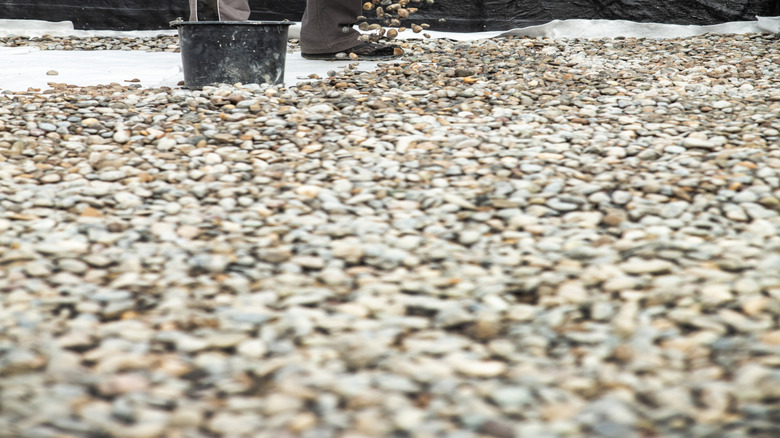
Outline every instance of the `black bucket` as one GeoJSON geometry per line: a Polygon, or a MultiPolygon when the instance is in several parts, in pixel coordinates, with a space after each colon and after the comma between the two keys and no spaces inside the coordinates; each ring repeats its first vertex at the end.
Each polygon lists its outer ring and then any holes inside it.
{"type": "Polygon", "coordinates": [[[170,23],[178,28],[182,59],[185,87],[196,88],[221,83],[256,83],[279,84],[284,82],[284,75],[288,33],[291,22],[282,22],[240,21],[236,22],[220,21],[178,21],[170,23]]]}

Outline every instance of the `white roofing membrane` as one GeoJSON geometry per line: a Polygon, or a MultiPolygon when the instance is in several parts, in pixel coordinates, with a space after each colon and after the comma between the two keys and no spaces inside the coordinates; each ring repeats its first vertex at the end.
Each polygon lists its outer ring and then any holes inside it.
{"type": "MultiPolygon", "coordinates": [[[[142,87],[176,87],[183,79],[181,53],[108,50],[90,51],[71,51],[41,50],[33,46],[0,47],[0,91],[25,91],[30,88],[43,90],[49,88],[48,82],[85,86],[115,83],[124,84],[136,83],[142,87]]],[[[706,33],[735,34],[766,32],[780,32],[780,17],[757,17],[756,21],[740,21],[707,26],[676,25],[653,23],[640,23],[618,20],[556,20],[543,25],[503,31],[469,33],[427,32],[433,38],[442,38],[463,41],[491,38],[504,35],[557,38],[605,38],[628,37],[663,38],[688,37],[706,33]]],[[[34,20],[0,20],[0,38],[9,36],[38,37],[45,35],[82,37],[97,36],[138,37],[166,34],[175,35],[177,30],[137,31],[97,31],[75,30],[71,22],[49,22],[34,20]]],[[[287,53],[285,67],[285,85],[290,86],[309,79],[310,75],[315,74],[322,78],[327,77],[327,71],[341,69],[354,61],[316,61],[303,59],[299,53],[287,53]]],[[[375,62],[360,61],[357,70],[370,71],[377,67],[375,62]]],[[[296,23],[290,27],[289,38],[298,38],[300,25],[296,23]]],[[[399,34],[399,39],[423,38],[419,35],[408,31],[399,34]]]]}

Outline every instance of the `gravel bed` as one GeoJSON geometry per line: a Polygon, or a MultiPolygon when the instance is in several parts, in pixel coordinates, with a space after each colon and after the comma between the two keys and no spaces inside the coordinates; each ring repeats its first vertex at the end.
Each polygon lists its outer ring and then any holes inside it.
{"type": "MultiPolygon", "coordinates": [[[[258,437],[737,438],[780,437],[780,37],[769,33],[668,39],[567,40],[508,38],[463,42],[424,40],[403,42],[405,58],[368,73],[351,67],[294,87],[235,84],[194,90],[133,88],[115,84],[87,88],[54,83],[48,91],[0,92],[0,437],[110,437],[133,438],[258,437]]],[[[37,40],[48,48],[174,50],[174,38],[151,39],[37,40]]]]}
{"type": "MultiPolygon", "coordinates": [[[[156,36],[142,37],[57,37],[49,35],[37,36],[16,36],[0,37],[0,47],[35,47],[41,50],[62,50],[66,51],[77,50],[109,50],[159,52],[180,52],[180,48],[178,35],[171,35],[161,34],[156,36]]],[[[300,51],[297,39],[290,39],[288,45],[288,52],[300,51]]]]}
{"type": "Polygon", "coordinates": [[[169,35],[161,34],[156,36],[142,37],[81,37],[44,35],[40,36],[14,36],[0,37],[0,47],[13,47],[32,46],[44,50],[121,50],[125,51],[134,50],[153,52],[179,52],[179,43],[177,35],[169,35]]]}

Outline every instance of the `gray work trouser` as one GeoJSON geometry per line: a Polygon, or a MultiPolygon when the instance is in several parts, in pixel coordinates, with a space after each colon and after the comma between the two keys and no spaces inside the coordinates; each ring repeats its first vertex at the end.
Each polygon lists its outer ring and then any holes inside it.
{"type": "MultiPolygon", "coordinates": [[[[218,0],[217,3],[219,11],[219,19],[222,21],[244,21],[248,19],[250,15],[250,8],[247,0],[218,0]]],[[[198,21],[195,13],[197,0],[189,0],[190,10],[190,21],[198,21]]]]}
{"type": "Polygon", "coordinates": [[[224,21],[244,21],[248,19],[250,14],[250,9],[248,4],[248,0],[220,0],[220,18],[224,21]]]}
{"type": "MultiPolygon", "coordinates": [[[[303,53],[312,54],[333,53],[347,50],[358,44],[359,33],[351,27],[362,13],[362,0],[307,0],[306,7],[302,20],[300,36],[301,49],[303,53]],[[348,32],[343,31],[344,27],[348,27],[348,32]]],[[[240,21],[248,19],[249,15],[248,0],[220,0],[220,18],[225,21],[240,21]]]]}
{"type": "Polygon", "coordinates": [[[302,20],[300,36],[301,52],[309,54],[333,53],[347,50],[357,45],[360,33],[352,28],[358,16],[362,15],[362,0],[307,0],[306,7],[302,20]],[[344,33],[345,26],[348,30],[344,33]]]}
{"type": "MultiPolygon", "coordinates": [[[[361,33],[351,28],[363,10],[361,0],[306,0],[306,6],[301,23],[301,52],[310,54],[340,52],[351,48],[358,44],[358,37],[361,33]],[[346,26],[348,32],[343,31],[346,26]]],[[[220,19],[224,21],[243,21],[249,18],[249,0],[219,0],[219,11],[220,19]]]]}

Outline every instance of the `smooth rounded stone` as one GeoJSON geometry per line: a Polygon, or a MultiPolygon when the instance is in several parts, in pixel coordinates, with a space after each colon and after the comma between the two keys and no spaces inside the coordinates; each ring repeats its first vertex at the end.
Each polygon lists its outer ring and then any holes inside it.
{"type": "Polygon", "coordinates": [[[226,290],[234,292],[241,295],[244,294],[248,294],[251,290],[251,283],[249,279],[240,275],[233,274],[229,276],[222,281],[222,285],[226,290]]]}
{"type": "Polygon", "coordinates": [[[663,206],[660,212],[661,217],[670,219],[680,217],[683,213],[687,211],[690,206],[689,202],[681,201],[674,202],[670,202],[663,206]]]}
{"type": "Polygon", "coordinates": [[[123,171],[119,170],[107,170],[109,171],[104,171],[99,174],[100,181],[113,182],[121,180],[127,178],[127,174],[123,171]]]}
{"type": "Polygon", "coordinates": [[[62,176],[58,174],[54,173],[50,173],[41,177],[39,180],[40,182],[48,184],[58,183],[58,182],[62,181],[62,176]]]}
{"type": "Polygon", "coordinates": [[[210,348],[217,349],[230,349],[235,348],[248,337],[242,333],[215,333],[206,337],[206,341],[209,345],[210,348]]]}
{"type": "Polygon", "coordinates": [[[317,425],[318,421],[318,417],[314,413],[308,412],[304,412],[296,415],[288,424],[288,428],[291,432],[296,433],[303,433],[311,430],[317,425]]]}
{"type": "Polygon", "coordinates": [[[176,215],[182,211],[182,205],[176,202],[170,202],[165,205],[164,210],[166,214],[171,215],[176,215]]]}
{"type": "Polygon", "coordinates": [[[756,220],[773,218],[777,217],[777,213],[758,204],[754,203],[746,202],[740,203],[740,205],[750,218],[756,220]]]}
{"type": "Polygon", "coordinates": [[[192,336],[180,335],[176,340],[176,350],[187,353],[192,353],[205,350],[209,347],[209,343],[205,339],[197,338],[192,336]]]}
{"type": "Polygon", "coordinates": [[[350,263],[356,263],[365,255],[365,247],[358,239],[342,239],[344,240],[334,241],[331,244],[332,252],[334,257],[341,258],[350,263]]]}
{"type": "Polygon", "coordinates": [[[732,199],[733,202],[741,203],[746,202],[752,202],[752,203],[756,202],[760,199],[758,194],[754,192],[749,190],[745,190],[738,193],[733,196],[732,199]]]}
{"type": "Polygon", "coordinates": [[[323,269],[326,265],[325,260],[320,257],[312,256],[295,256],[290,259],[291,263],[295,264],[307,269],[317,269],[315,270],[323,269]]]}
{"type": "Polygon", "coordinates": [[[80,283],[80,280],[78,276],[68,272],[58,272],[53,275],[48,279],[50,283],[60,286],[65,285],[76,285],[80,283]]]}
{"type": "Polygon", "coordinates": [[[329,113],[333,111],[334,109],[331,105],[323,103],[324,104],[319,104],[310,106],[304,109],[308,112],[313,113],[329,113]]]}
{"type": "Polygon", "coordinates": [[[29,373],[41,369],[46,365],[47,361],[45,357],[29,350],[19,348],[11,350],[5,354],[0,361],[0,376],[4,377],[29,373]]]}
{"type": "Polygon", "coordinates": [[[171,223],[159,222],[151,225],[150,229],[148,230],[159,238],[164,240],[168,240],[172,239],[175,235],[174,231],[174,227],[171,223]]]}
{"type": "Polygon", "coordinates": [[[185,405],[180,404],[172,414],[169,425],[173,427],[196,428],[201,425],[206,416],[202,409],[195,406],[185,405]]]}
{"type": "Polygon", "coordinates": [[[43,261],[31,261],[33,262],[26,263],[24,269],[27,274],[32,277],[43,277],[48,276],[52,274],[52,266],[50,263],[43,261]]]}
{"type": "Polygon", "coordinates": [[[83,348],[86,349],[95,345],[96,341],[92,335],[76,331],[71,331],[57,338],[57,343],[61,348],[79,350],[83,348]]]}
{"type": "Polygon", "coordinates": [[[525,228],[529,226],[537,225],[539,223],[539,219],[535,216],[531,215],[518,213],[519,214],[514,214],[508,217],[507,222],[508,228],[516,230],[525,228]]]}
{"type": "MultiPolygon", "coordinates": [[[[150,385],[149,380],[140,374],[136,373],[124,373],[126,374],[113,375],[98,383],[97,388],[101,395],[115,397],[124,394],[136,392],[141,392],[147,390],[150,385]]],[[[128,415],[128,417],[133,417],[133,415],[128,415]]],[[[116,415],[116,406],[114,412],[116,415]]]]}
{"type": "Polygon", "coordinates": [[[743,402],[750,401],[758,401],[766,399],[770,399],[777,396],[779,386],[777,384],[780,374],[775,370],[755,364],[747,364],[736,371],[735,375],[736,395],[737,399],[743,402]]]}
{"type": "Polygon", "coordinates": [[[114,301],[107,303],[100,313],[104,316],[108,318],[117,317],[122,315],[133,310],[137,307],[135,300],[121,300],[119,301],[114,301]]]}
{"type": "Polygon", "coordinates": [[[746,231],[753,233],[764,238],[777,235],[780,230],[771,222],[767,220],[762,219],[758,219],[750,223],[746,229],[746,231]]]}
{"type": "Polygon", "coordinates": [[[103,401],[91,401],[80,407],[79,411],[80,417],[90,424],[96,426],[109,430],[116,425],[111,417],[111,406],[107,403],[103,401]]]}
{"type": "Polygon", "coordinates": [[[729,309],[721,309],[718,313],[718,319],[724,323],[740,332],[751,333],[765,331],[769,329],[772,325],[772,322],[766,319],[757,321],[751,319],[745,316],[743,313],[734,311],[729,309]]]}
{"type": "Polygon", "coordinates": [[[36,246],[36,251],[42,254],[53,256],[68,256],[84,254],[89,250],[89,245],[85,242],[77,240],[45,240],[36,246]]]}
{"type": "Polygon", "coordinates": [[[461,244],[468,245],[472,245],[478,242],[482,236],[482,233],[476,230],[465,230],[459,234],[458,240],[461,244]]]}
{"type": "MultiPolygon", "coordinates": [[[[354,414],[354,427],[352,438],[367,436],[386,436],[392,430],[393,426],[385,415],[378,409],[373,409],[369,408],[360,410],[354,414]]],[[[350,437],[349,432],[344,434],[345,437],[350,437]]]]}
{"type": "Polygon", "coordinates": [[[653,275],[663,274],[671,272],[674,267],[674,264],[668,261],[660,259],[655,259],[647,260],[634,258],[618,266],[624,273],[636,275],[647,274],[655,274],[653,275]]]}
{"type": "Polygon", "coordinates": [[[251,434],[261,429],[264,422],[261,416],[253,413],[242,413],[220,412],[208,421],[207,426],[208,430],[212,433],[219,434],[224,436],[231,435],[246,435],[251,434]]]}
{"type": "Polygon", "coordinates": [[[687,152],[689,147],[695,147],[690,145],[690,144],[686,142],[681,145],[669,145],[664,147],[663,151],[664,153],[675,154],[682,154],[687,152]]]}
{"type": "Polygon", "coordinates": [[[193,239],[200,235],[202,231],[199,227],[190,225],[183,225],[176,228],[176,235],[182,238],[187,239],[193,239]]]}
{"type": "Polygon", "coordinates": [[[208,272],[216,273],[220,273],[224,272],[231,261],[229,256],[222,254],[199,254],[192,260],[192,264],[197,267],[203,269],[208,272]]]}
{"type": "Polygon", "coordinates": [[[574,212],[566,214],[563,219],[565,223],[575,223],[584,228],[595,228],[604,220],[605,216],[603,213],[594,211],[595,212],[589,212],[582,211],[578,212],[574,212]]]}
{"type": "Polygon", "coordinates": [[[456,356],[447,358],[448,363],[458,372],[468,377],[485,378],[497,377],[503,374],[507,371],[507,364],[499,361],[479,361],[463,357],[458,357],[456,356]]]}
{"type": "Polygon", "coordinates": [[[731,220],[742,222],[748,222],[749,218],[746,212],[739,205],[731,204],[724,204],[722,207],[725,217],[731,220]]]}
{"type": "Polygon", "coordinates": [[[112,138],[116,143],[123,144],[127,143],[130,140],[131,136],[129,131],[125,130],[118,130],[113,134],[112,138]]]}
{"type": "Polygon", "coordinates": [[[426,412],[420,409],[412,408],[404,408],[394,413],[393,418],[393,423],[397,429],[405,431],[411,431],[417,429],[425,419],[426,415],[426,412]]]}
{"type": "Polygon", "coordinates": [[[447,305],[439,309],[436,318],[437,325],[446,328],[461,325],[475,320],[475,316],[461,306],[456,304],[450,304],[452,305],[447,305]]]}
{"type": "Polygon", "coordinates": [[[540,172],[545,168],[540,165],[534,164],[522,164],[520,168],[523,172],[531,174],[540,172]]]}
{"type": "Polygon", "coordinates": [[[769,309],[767,308],[771,305],[769,299],[759,294],[744,294],[748,296],[740,297],[739,300],[742,312],[752,317],[756,317],[769,309]]]}
{"type": "Polygon", "coordinates": [[[583,418],[584,422],[588,423],[595,431],[603,436],[613,437],[624,436],[634,436],[633,427],[637,420],[637,417],[633,410],[622,401],[614,398],[602,398],[587,406],[584,411],[580,414],[583,418]]]}
{"type": "Polygon", "coordinates": [[[627,290],[635,289],[642,283],[639,279],[633,276],[627,275],[620,275],[608,279],[603,285],[603,288],[607,291],[613,292],[627,290]]]}
{"type": "Polygon", "coordinates": [[[531,405],[535,403],[535,398],[529,388],[518,386],[502,386],[490,392],[489,397],[499,406],[503,409],[514,411],[527,405],[531,405]]]}
{"type": "Polygon", "coordinates": [[[324,268],[320,273],[318,278],[326,285],[335,286],[348,286],[352,282],[352,278],[346,273],[343,270],[335,268],[324,268]]]}
{"type": "MultiPolygon", "coordinates": [[[[165,137],[161,138],[157,141],[156,148],[158,151],[165,152],[172,150],[176,148],[178,144],[176,140],[169,138],[165,137]]],[[[129,142],[129,137],[128,140],[129,142]]]]}
{"type": "Polygon", "coordinates": [[[714,149],[724,145],[728,141],[726,137],[718,136],[708,137],[707,134],[700,132],[693,132],[682,141],[682,146],[689,148],[714,149]]]}
{"type": "Polygon", "coordinates": [[[313,185],[304,185],[295,189],[296,193],[307,198],[315,198],[322,192],[322,187],[313,185]]]}
{"type": "Polygon", "coordinates": [[[614,204],[619,205],[624,205],[628,203],[634,197],[630,193],[622,190],[617,190],[611,194],[611,200],[614,204]]]}
{"type": "Polygon", "coordinates": [[[87,264],[80,260],[72,259],[60,259],[57,263],[58,268],[64,271],[70,272],[76,274],[84,274],[90,268],[87,264]]]}
{"type": "Polygon", "coordinates": [[[701,287],[700,296],[704,302],[717,305],[727,302],[732,301],[734,297],[731,292],[731,288],[726,284],[708,284],[701,287]]]}
{"type": "Polygon", "coordinates": [[[42,122],[44,123],[39,123],[37,124],[37,128],[47,132],[52,132],[57,130],[57,126],[51,123],[50,123],[42,122]]]}
{"type": "Polygon", "coordinates": [[[750,278],[739,278],[733,283],[732,288],[736,293],[744,295],[751,295],[760,293],[762,288],[760,284],[756,279],[750,278]]]}
{"type": "Polygon", "coordinates": [[[117,207],[121,209],[137,208],[143,204],[143,200],[138,196],[134,194],[126,192],[119,192],[112,195],[117,203],[117,207]]]}
{"type": "Polygon", "coordinates": [[[578,204],[564,201],[558,198],[554,198],[546,203],[547,206],[555,210],[560,211],[573,211],[579,209],[580,207],[578,204]]]}
{"type": "MultiPolygon", "coordinates": [[[[653,149],[646,149],[638,153],[637,157],[643,160],[652,161],[657,159],[661,156],[660,152],[653,149]]],[[[675,148],[670,151],[670,153],[680,153],[685,152],[685,148],[678,146],[671,145],[664,148],[664,151],[666,151],[666,148],[675,148]]]]}
{"type": "Polygon", "coordinates": [[[82,261],[88,264],[93,267],[102,268],[106,267],[113,263],[113,260],[109,258],[102,254],[91,253],[81,258],[82,261]]]}
{"type": "Polygon", "coordinates": [[[628,219],[628,215],[625,211],[613,209],[609,209],[603,217],[602,222],[607,225],[615,227],[626,221],[628,219]]]}
{"type": "Polygon", "coordinates": [[[607,321],[611,319],[615,313],[615,308],[612,303],[601,301],[599,301],[592,304],[590,308],[590,316],[593,320],[600,321],[607,321]]]}
{"type": "Polygon", "coordinates": [[[236,350],[239,354],[248,358],[255,359],[263,357],[267,352],[267,348],[266,343],[259,339],[248,339],[243,341],[237,346],[236,350]]]}
{"type": "Polygon", "coordinates": [[[138,415],[137,424],[125,428],[120,432],[116,435],[123,438],[154,438],[160,436],[166,432],[169,414],[158,410],[144,409],[138,415]]]}
{"type": "Polygon", "coordinates": [[[274,415],[287,412],[299,410],[302,406],[303,400],[297,397],[284,394],[272,394],[266,398],[263,410],[266,415],[274,415]]]}

